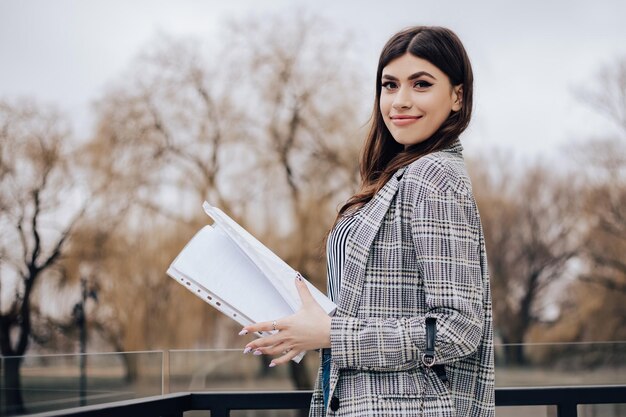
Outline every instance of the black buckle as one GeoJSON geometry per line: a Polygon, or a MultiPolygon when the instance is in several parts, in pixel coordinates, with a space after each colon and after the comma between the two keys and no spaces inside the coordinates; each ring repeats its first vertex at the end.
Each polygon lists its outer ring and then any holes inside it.
{"type": "Polygon", "coordinates": [[[433,370],[442,382],[446,383],[448,380],[444,364],[435,364],[435,352],[436,330],[436,318],[432,317],[427,317],[425,322],[426,324],[426,347],[425,351],[422,355],[422,363],[433,370]]]}
{"type": "Polygon", "coordinates": [[[435,358],[435,350],[436,328],[436,319],[432,317],[427,317],[425,321],[426,327],[426,348],[422,356],[422,362],[425,366],[430,367],[434,366],[435,358]]]}

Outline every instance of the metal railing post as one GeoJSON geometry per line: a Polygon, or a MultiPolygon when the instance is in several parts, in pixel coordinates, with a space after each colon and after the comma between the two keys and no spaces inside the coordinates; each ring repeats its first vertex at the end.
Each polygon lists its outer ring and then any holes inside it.
{"type": "Polygon", "coordinates": [[[230,417],[230,409],[222,406],[217,405],[213,407],[210,409],[211,417],[230,417]]]}
{"type": "Polygon", "coordinates": [[[577,405],[574,401],[574,403],[567,401],[569,402],[561,402],[556,405],[557,409],[557,417],[577,417],[577,405]]]}

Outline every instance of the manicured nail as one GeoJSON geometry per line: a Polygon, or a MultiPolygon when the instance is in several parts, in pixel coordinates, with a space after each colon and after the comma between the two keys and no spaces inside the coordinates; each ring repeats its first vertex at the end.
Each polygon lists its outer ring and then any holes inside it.
{"type": "Polygon", "coordinates": [[[262,352],[258,349],[257,349],[252,353],[257,356],[262,355],[262,352]]]}
{"type": "Polygon", "coordinates": [[[238,334],[238,335],[242,336],[240,335],[244,335],[248,334],[248,330],[245,329],[241,330],[238,334]]]}
{"type": "Polygon", "coordinates": [[[269,365],[270,368],[274,367],[277,365],[273,362],[272,361],[269,365]]]}
{"type": "Polygon", "coordinates": [[[245,354],[249,353],[252,349],[251,347],[246,347],[243,352],[245,354]]]}

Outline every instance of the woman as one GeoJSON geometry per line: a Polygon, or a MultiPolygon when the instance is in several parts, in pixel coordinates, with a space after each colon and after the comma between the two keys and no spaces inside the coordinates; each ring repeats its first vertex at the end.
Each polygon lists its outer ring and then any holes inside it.
{"type": "Polygon", "coordinates": [[[296,283],[304,305],[296,314],[269,322],[246,326],[242,332],[278,330],[274,335],[250,342],[243,351],[281,356],[271,362],[270,366],[285,363],[304,350],[322,348],[322,360],[311,404],[311,415],[372,416],[384,415],[467,416],[492,416],[494,412],[494,372],[491,298],[483,233],[478,212],[458,139],[469,123],[472,109],[473,77],[470,62],[458,37],[450,30],[439,27],[413,27],[395,34],[384,47],[379,60],[373,121],[361,160],[362,188],[341,209],[328,241],[329,293],[339,307],[334,317],[327,317],[301,281],[296,283]]]}

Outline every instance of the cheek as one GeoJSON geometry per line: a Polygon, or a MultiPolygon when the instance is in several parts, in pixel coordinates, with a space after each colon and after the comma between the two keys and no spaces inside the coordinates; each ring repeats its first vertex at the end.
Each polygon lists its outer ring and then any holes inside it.
{"type": "Polygon", "coordinates": [[[379,101],[379,108],[383,116],[383,117],[387,117],[388,113],[389,115],[389,110],[391,106],[391,103],[388,97],[383,96],[382,94],[379,101]]]}
{"type": "Polygon", "coordinates": [[[430,109],[430,113],[437,119],[441,119],[438,121],[443,122],[448,116],[450,112],[452,107],[449,98],[442,96],[433,96],[429,98],[428,103],[423,103],[430,109]]]}
{"type": "Polygon", "coordinates": [[[390,129],[390,121],[389,116],[392,104],[390,100],[382,97],[381,98],[379,102],[379,110],[382,116],[383,121],[387,128],[390,129]]]}

